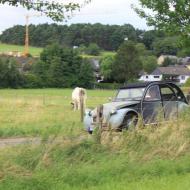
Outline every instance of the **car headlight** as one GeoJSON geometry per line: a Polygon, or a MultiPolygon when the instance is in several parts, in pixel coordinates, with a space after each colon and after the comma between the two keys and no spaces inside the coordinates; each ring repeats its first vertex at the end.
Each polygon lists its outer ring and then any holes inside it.
{"type": "Polygon", "coordinates": [[[110,113],[112,115],[116,114],[117,112],[117,110],[116,109],[112,109],[110,113]]]}
{"type": "Polygon", "coordinates": [[[85,115],[92,116],[91,110],[90,109],[86,109],[85,111],[85,115]]]}

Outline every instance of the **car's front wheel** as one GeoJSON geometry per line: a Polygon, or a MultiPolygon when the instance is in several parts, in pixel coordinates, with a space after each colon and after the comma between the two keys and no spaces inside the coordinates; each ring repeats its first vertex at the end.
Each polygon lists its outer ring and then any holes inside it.
{"type": "Polygon", "coordinates": [[[129,113],[125,115],[123,122],[120,128],[122,129],[120,130],[126,130],[135,129],[137,125],[138,121],[138,116],[136,114],[132,113],[129,113]]]}

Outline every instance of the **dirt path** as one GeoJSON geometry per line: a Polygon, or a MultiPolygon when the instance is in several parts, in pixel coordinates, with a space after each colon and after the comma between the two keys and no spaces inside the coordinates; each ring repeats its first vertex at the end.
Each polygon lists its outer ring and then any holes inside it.
{"type": "Polygon", "coordinates": [[[8,138],[0,139],[0,148],[3,148],[7,146],[15,146],[23,144],[27,145],[25,144],[39,144],[41,143],[41,139],[39,138],[34,137],[36,138],[22,137],[20,138],[8,138]]]}

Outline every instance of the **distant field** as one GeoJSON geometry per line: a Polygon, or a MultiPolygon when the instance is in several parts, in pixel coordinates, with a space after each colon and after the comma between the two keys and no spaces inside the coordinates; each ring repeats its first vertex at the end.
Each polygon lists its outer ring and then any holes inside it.
{"type": "Polygon", "coordinates": [[[101,57],[109,55],[115,55],[116,53],[117,52],[109,51],[103,51],[99,54],[101,55],[96,56],[84,54],[83,53],[82,57],[87,58],[94,58],[101,59],[101,57]]]}
{"type": "MultiPolygon", "coordinates": [[[[9,44],[0,43],[0,52],[4,53],[5,52],[15,51],[22,52],[24,51],[24,46],[17,45],[13,45],[9,44]]],[[[43,49],[44,48],[33,47],[29,47],[29,53],[33,56],[39,56],[43,49]]]]}
{"type": "MultiPolygon", "coordinates": [[[[23,52],[24,50],[24,46],[17,45],[13,45],[9,44],[0,43],[0,53],[8,52],[13,51],[23,52]]],[[[98,56],[93,56],[85,54],[81,56],[83,57],[86,58],[101,58],[102,56],[109,55],[115,55],[115,52],[109,51],[102,51],[100,55],[98,56]]],[[[29,49],[30,54],[33,56],[38,56],[36,57],[40,56],[41,51],[42,53],[43,48],[35,47],[30,46],[29,49]]]]}

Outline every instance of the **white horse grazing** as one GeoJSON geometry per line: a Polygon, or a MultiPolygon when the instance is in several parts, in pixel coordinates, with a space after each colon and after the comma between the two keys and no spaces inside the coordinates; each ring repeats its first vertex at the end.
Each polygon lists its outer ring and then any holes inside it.
{"type": "Polygon", "coordinates": [[[74,111],[82,109],[81,108],[81,99],[83,99],[84,110],[86,106],[86,104],[87,94],[85,89],[83,88],[77,87],[73,90],[72,95],[72,103],[71,103],[73,106],[74,111]]]}

